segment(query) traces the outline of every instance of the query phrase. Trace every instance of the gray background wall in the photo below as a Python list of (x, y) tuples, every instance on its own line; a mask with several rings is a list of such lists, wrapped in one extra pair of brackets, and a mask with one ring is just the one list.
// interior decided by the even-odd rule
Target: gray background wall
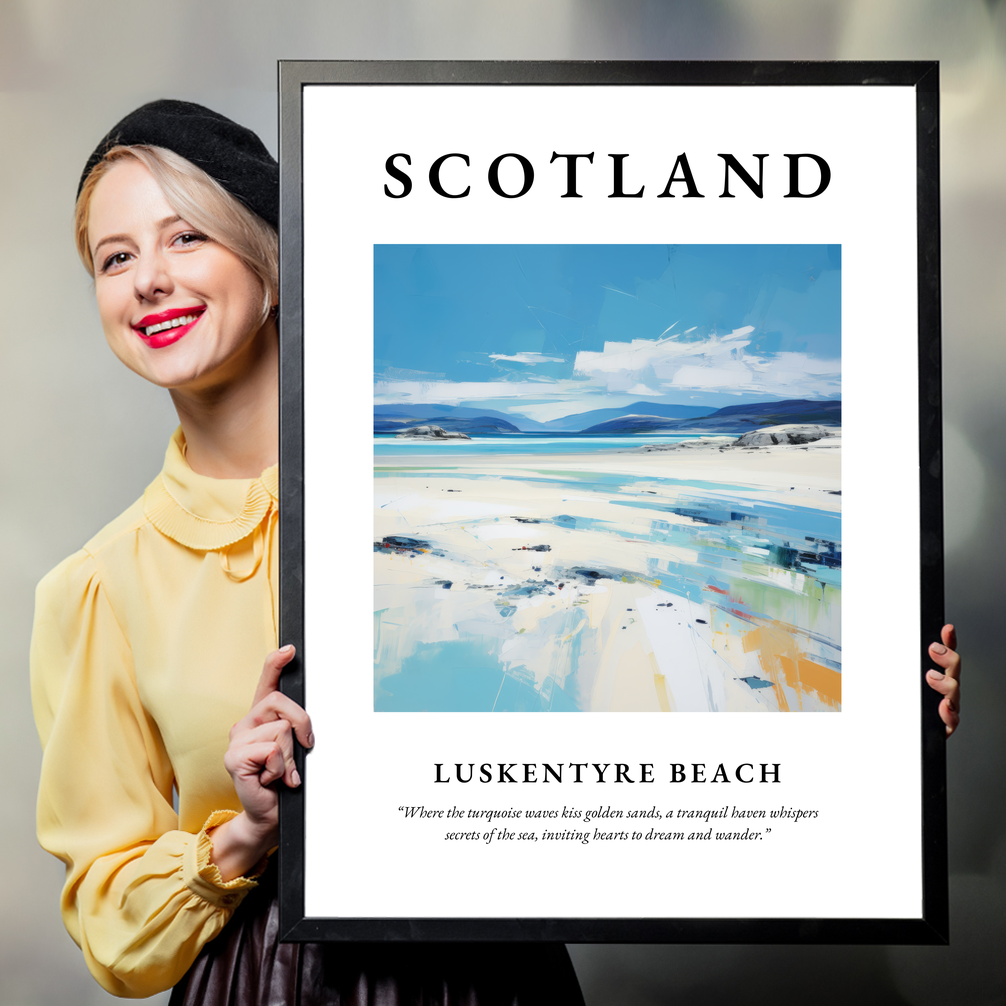
[(573, 947), (588, 1004), (757, 1003), (809, 997), (816, 1003), (994, 1004), (1006, 1002), (1006, 794), (1003, 729), (1006, 688), (998, 645), (1004, 584), (1000, 526), (1006, 440), (1002, 435), (1006, 347), (1001, 338), (1006, 277), (1006, 5), (992, 0), (666, 0), (372, 0), (367, 4), (318, 0), (3, 0), (0, 4), (0, 390), (0, 592), (0, 687), (6, 711), (0, 729), (3, 825), (0, 831), (0, 1006), (100, 1003), (109, 999), (90, 979), (57, 914), (61, 867), (36, 847), (32, 821), (39, 752), (30, 712), (26, 665), (34, 583), (138, 495), (158, 468), (174, 418), (166, 396), (125, 371), (104, 345), (89, 283), (73, 252), (70, 223), (77, 174), (96, 140), (124, 113), (147, 99), (171, 96), (201, 101), (253, 127), (276, 149), (275, 61), (279, 58), (451, 58), (936, 59), (942, 60), (942, 133), (948, 617), (958, 624), (967, 658), (963, 728), (950, 744), (949, 787), (953, 945), (949, 948)]

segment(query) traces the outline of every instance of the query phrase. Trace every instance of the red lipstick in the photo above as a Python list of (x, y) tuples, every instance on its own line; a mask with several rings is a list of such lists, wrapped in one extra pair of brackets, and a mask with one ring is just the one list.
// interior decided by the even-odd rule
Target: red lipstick
[[(177, 342), (193, 328), (205, 310), (205, 306), (200, 305), (186, 308), (176, 308), (145, 316), (132, 326), (135, 333), (151, 348), (161, 348)], [(190, 319), (182, 324), (177, 323), (182, 319)]]

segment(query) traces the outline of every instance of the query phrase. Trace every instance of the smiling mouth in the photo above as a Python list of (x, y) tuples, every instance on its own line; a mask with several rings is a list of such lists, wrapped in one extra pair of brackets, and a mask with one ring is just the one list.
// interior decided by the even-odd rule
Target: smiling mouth
[(192, 313), (157, 324), (149, 326), (140, 330), (143, 335), (148, 338), (153, 335), (173, 328), (177, 328), (194, 322), (199, 315), (198, 313)]
[[(206, 308), (198, 308), (185, 310), (166, 312), (160, 316), (149, 316), (141, 320), (141, 323), (133, 326), (139, 336), (148, 339), (155, 335), (193, 324), (201, 315)], [(142, 322), (151, 322), (145, 326)]]

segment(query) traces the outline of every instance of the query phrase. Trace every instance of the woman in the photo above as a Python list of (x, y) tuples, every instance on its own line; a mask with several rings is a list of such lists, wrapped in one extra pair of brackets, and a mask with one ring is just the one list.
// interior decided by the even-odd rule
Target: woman
[(126, 367), (170, 392), (181, 423), (168, 447), (164, 468), (140, 500), (43, 579), (38, 591), (32, 649), (33, 703), (44, 752), (37, 818), (40, 843), (66, 864), (63, 918), (98, 983), (117, 996), (147, 996), (175, 985), (172, 1003), (334, 1003), (361, 1001), (583, 1004), (569, 958), (562, 946), (279, 945), (270, 852), (277, 843), (277, 785), (300, 785), (293, 759), (294, 737), (307, 748), (314, 744), (309, 716), (276, 688), (293, 649), (276, 647), (278, 394), (277, 271), (278, 172), (276, 164), (254, 133), (198, 105), (164, 100), (142, 107), (118, 123), (92, 155), (81, 178), (76, 213), (77, 250), (92, 276), (106, 340)]
[[(276, 165), (255, 134), (198, 105), (162, 100), (132, 112), (106, 136), (86, 166), (77, 198), (76, 235), (81, 259), (92, 274), (105, 336), (122, 363), (170, 393), (181, 422), (168, 447), (164, 468), (139, 501), (47, 576), (39, 586), (32, 649), (33, 702), (44, 753), (38, 810), (39, 841), (66, 864), (62, 915), (97, 981), (118, 996), (147, 996), (176, 985), (172, 1003), (339, 1003), (380, 999), (381, 1003), (582, 1004), (568, 956), (562, 946), (278, 945), (271, 852), (277, 841), (277, 785), (299, 786), (292, 738), (309, 748), (314, 742), (307, 713), (276, 690), (279, 676), (294, 651), (276, 648), (278, 363), (276, 323), (278, 186)], [(956, 725), (959, 661), (950, 626), (930, 654), (948, 673), (929, 680), (945, 697), (939, 709), (950, 734)]]

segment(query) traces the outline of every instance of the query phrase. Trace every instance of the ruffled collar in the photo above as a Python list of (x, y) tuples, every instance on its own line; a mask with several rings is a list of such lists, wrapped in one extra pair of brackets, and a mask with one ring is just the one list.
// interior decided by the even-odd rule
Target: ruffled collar
[(271, 508), (275, 509), (278, 502), (278, 465), (267, 468), (258, 479), (215, 479), (195, 473), (186, 462), (184, 438), (180, 426), (171, 437), (162, 471), (146, 490), (143, 499), (145, 517), (161, 532), (186, 547), (200, 551), (213, 551), (226, 548), (251, 534), (260, 524)]

